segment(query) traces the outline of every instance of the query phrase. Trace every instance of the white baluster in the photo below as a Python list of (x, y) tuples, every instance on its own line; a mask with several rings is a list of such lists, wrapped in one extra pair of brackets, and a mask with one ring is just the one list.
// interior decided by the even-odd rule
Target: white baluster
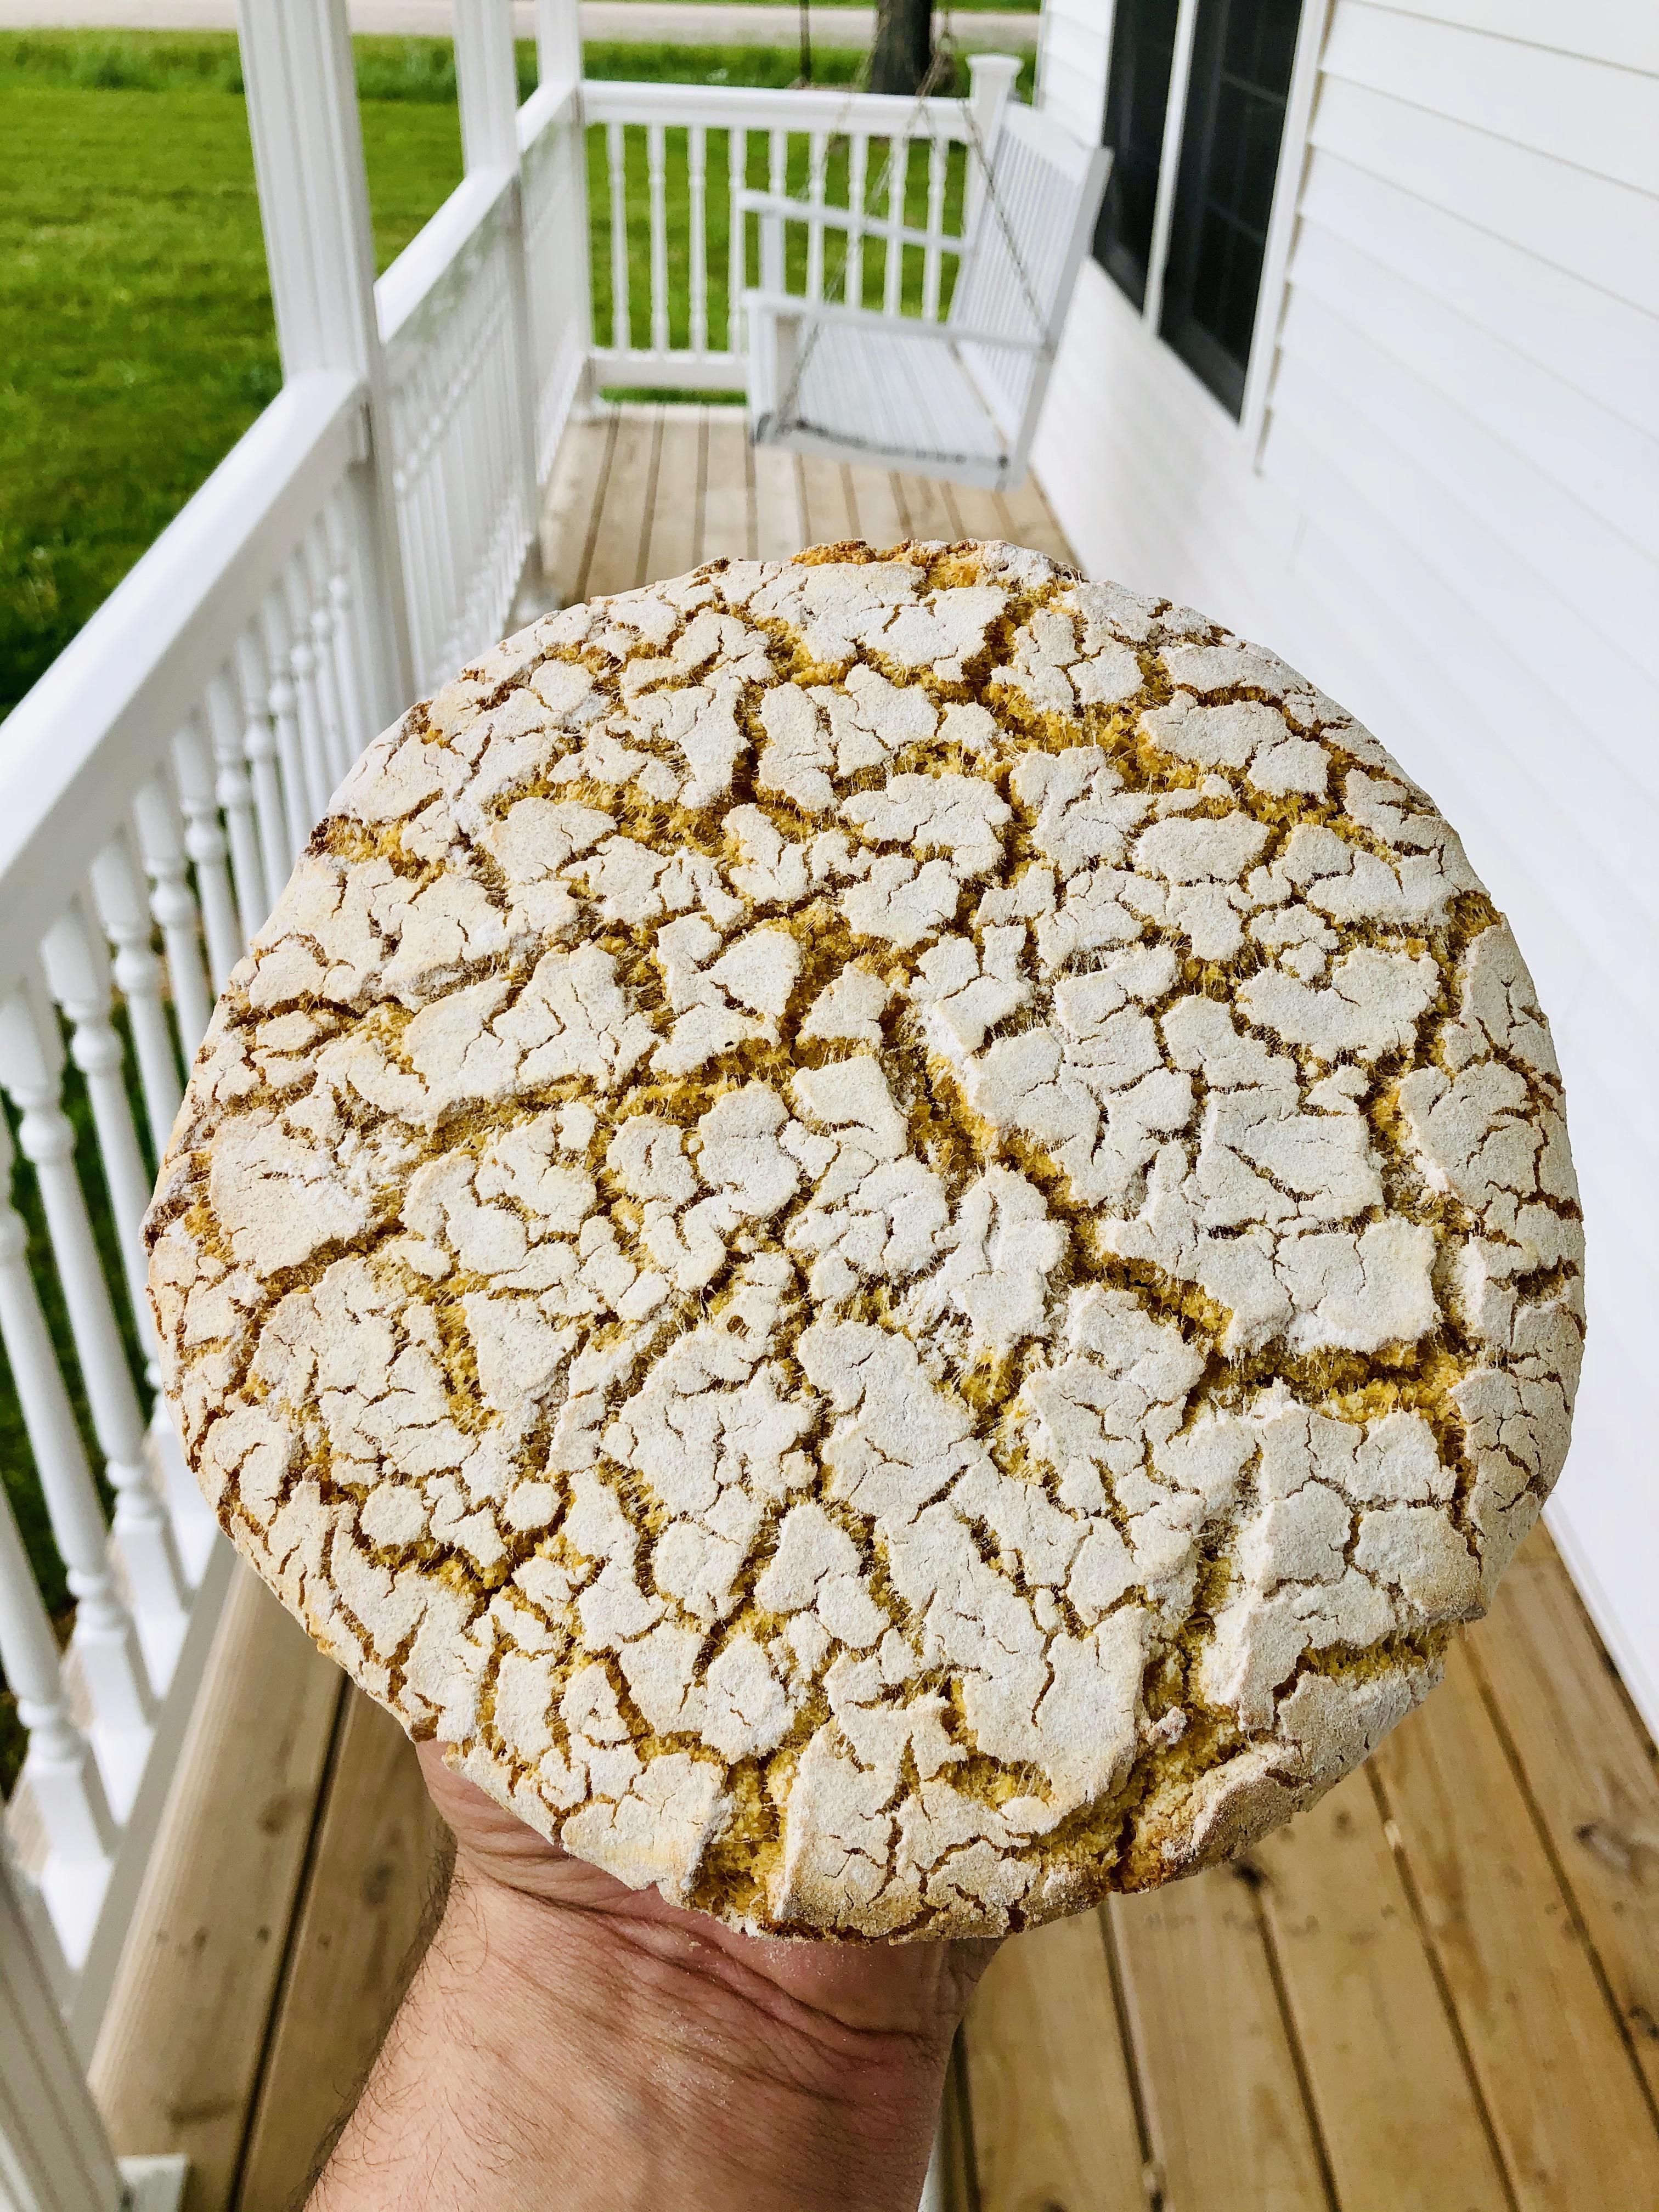
[(223, 815), (228, 836), (236, 907), (236, 934), (239, 951), (244, 949), (269, 912), (253, 787), (246, 745), (244, 710), (228, 666), (210, 679), (205, 694), (206, 713), (216, 769), (214, 797)]
[(606, 149), (610, 196), (612, 346), (623, 352), (631, 346), (628, 255), (624, 131), (622, 124), (611, 121), (606, 127)]
[(902, 248), (893, 230), (904, 221), (908, 169), (911, 142), (908, 137), (890, 141), (884, 216), (890, 228), (885, 246), (883, 311), (889, 315), (897, 314), (900, 307), (902, 269)]
[(339, 654), (336, 609), (331, 589), (331, 562), (320, 516), (306, 535), (296, 564), (304, 578), (311, 608), (310, 630), (314, 660), (326, 777), (331, 796), (343, 777), (349, 762), (346, 730), (347, 710), (339, 680)]
[(70, 1056), (86, 1079), (103, 1174), (110, 1198), (131, 1303), (142, 1340), (148, 1345), (153, 1338), (153, 1322), (146, 1290), (147, 1261), (141, 1229), (149, 1197), (149, 1184), (125, 1084), (125, 1049), (112, 1018), (113, 982), (106, 946), (76, 900), (46, 933), (40, 946), (49, 990), (71, 1024)]
[(154, 922), (125, 836), (118, 833), (93, 860), (90, 873), (99, 918), (108, 938), (115, 945), (114, 978), (126, 1004), (140, 1074), (153, 1152), (158, 1161), (165, 1151), (182, 1094), (176, 1049), (162, 995), (163, 970), (153, 947)]
[(141, 860), (151, 884), (151, 910), (161, 930), (176, 1019), (186, 1061), (193, 1060), (210, 1016), (211, 999), (203, 954), (198, 905), (189, 883), (188, 865), (172, 793), (160, 775), (142, 786), (134, 799), (133, 813)]
[(861, 221), (866, 212), (869, 138), (861, 132), (852, 137), (849, 144), (848, 204), (854, 221), (848, 239), (847, 282), (842, 294), (848, 303), (856, 307), (863, 305), (863, 264), (864, 234)]
[[(823, 207), (825, 199), (829, 146), (828, 135), (821, 131), (811, 133), (809, 143), (809, 200), (814, 207)], [(815, 301), (823, 297), (824, 268), (824, 228), (820, 223), (808, 224), (807, 295)]]
[(653, 350), (661, 355), (669, 348), (669, 315), (666, 228), (665, 131), (662, 124), (650, 124), (647, 131), (651, 298), (650, 329)]
[(745, 216), (738, 204), (738, 194), (746, 188), (747, 132), (735, 127), (728, 132), (728, 216), (727, 349), (735, 353), (743, 351), (746, 343), (743, 327), (741, 299), (747, 284), (747, 266)]
[(270, 873), (272, 885), (282, 884), (307, 844), (316, 817), (311, 808), (295, 691), (289, 665), (289, 633), (282, 587), (277, 585), (268, 594), (261, 610), (263, 656), (268, 675), (267, 710), (274, 728), (288, 835), (287, 862), (280, 873)]
[(688, 174), (690, 236), (690, 315), (689, 342), (692, 353), (701, 356), (708, 352), (708, 292), (706, 208), (707, 131), (703, 125), (692, 124), (688, 131)]
[(349, 772), (374, 735), (361, 632), (361, 611), (356, 587), (356, 548), (341, 495), (337, 491), (328, 499), (324, 515), (324, 537), (328, 564), (327, 592), (333, 620), (332, 637), (342, 709), (343, 745), (341, 776)]
[(251, 624), (237, 637), (235, 666), (243, 718), (242, 749), (248, 759), (258, 838), (262, 884), (258, 915), (250, 916), (249, 940), (266, 919), (293, 866), (293, 849), (278, 750), (277, 732), (268, 705), (270, 689), (258, 631)]
[[(147, 1727), (154, 1710), (150, 1684), (131, 1618), (118, 1591), (103, 1513), (28, 1264), (27, 1227), (14, 1205), (0, 1199), (0, 1330), (53, 1536), (77, 1606), (74, 1638), (96, 1723), (118, 1732)], [(0, 1117), (0, 1187), (9, 1188), (13, 1160), (11, 1140)]]
[(289, 624), (289, 663), (295, 690), (307, 795), (313, 829), (325, 814), (334, 784), (329, 771), (325, 715), (319, 683), (318, 662), (311, 635), (311, 596), (302, 555), (296, 552), (285, 567), (281, 588), (285, 595)]
[[(781, 216), (764, 216), (760, 223), (762, 287), (769, 292), (781, 293), (786, 289), (787, 258), (784, 225)], [(784, 196), (787, 184), (787, 133), (781, 129), (773, 129), (769, 134), (768, 191), (775, 199)]]
[(0, 1082), (21, 1111), (18, 1143), (35, 1172), (94, 1426), (115, 1497), (114, 1529), (137, 1612), (151, 1616), (162, 1634), (169, 1633), (183, 1611), (183, 1584), (167, 1518), (148, 1479), (144, 1422), (75, 1166), (73, 1129), (61, 1103), (63, 1048), (55, 1017), (43, 994), (31, 982), (16, 987), (0, 1004)]
[(930, 140), (928, 161), (927, 243), (924, 256), (924, 315), (930, 320), (939, 319), (943, 257), (939, 240), (942, 234), (949, 146), (942, 136), (936, 135)]
[(195, 870), (212, 981), (216, 992), (222, 988), (242, 951), (242, 936), (228, 864), (228, 846), (220, 812), (213, 772), (199, 720), (193, 715), (176, 732), (172, 748), (179, 800), (185, 819), (184, 848)]
[(28, 1736), (23, 1777), (40, 1810), (50, 1850), (64, 1865), (93, 1872), (107, 1865), (116, 1841), (116, 1826), (89, 1745), (70, 1716), (52, 1626), (36, 1584), (8, 1497), (0, 1485), (0, 1663), (17, 1699), (18, 1716)]

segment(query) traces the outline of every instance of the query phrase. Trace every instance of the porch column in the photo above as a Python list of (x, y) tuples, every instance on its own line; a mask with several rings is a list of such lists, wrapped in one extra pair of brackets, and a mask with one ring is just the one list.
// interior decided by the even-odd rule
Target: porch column
[(374, 255), (345, 0), (238, 0), (238, 21), (249, 122), (281, 358), (285, 380), (318, 373), (347, 374), (362, 381), (366, 392), (366, 449), (358, 483), (378, 572), (371, 580), (382, 665), (375, 673), (378, 716), (386, 721), (414, 696), (415, 686), (395, 502), (385, 374), (374, 301)]
[(581, 41), (578, 0), (535, 0), (535, 23), (538, 82), (542, 85), (578, 81), (581, 74)]
[(540, 485), (537, 452), (537, 380), (532, 342), (518, 125), (517, 73), (511, 0), (454, 0), (454, 45), (464, 164), (468, 176), (506, 171), (513, 179), (508, 212), (507, 268), (515, 368), (519, 488), (530, 544), (512, 617), (515, 622), (545, 605), (539, 548)]

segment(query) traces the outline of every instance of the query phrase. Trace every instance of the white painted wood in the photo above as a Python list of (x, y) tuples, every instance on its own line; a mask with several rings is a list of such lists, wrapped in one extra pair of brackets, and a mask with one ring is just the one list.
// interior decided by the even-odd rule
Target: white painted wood
[(1142, 314), (1149, 330), (1156, 330), (1161, 317), (1164, 282), (1167, 265), (1182, 143), (1187, 94), (1196, 26), (1198, 0), (1180, 0), (1171, 63)]
[(606, 155), (610, 200), (612, 348), (625, 351), (631, 344), (627, 243), (625, 144), (623, 126), (620, 121), (611, 121), (606, 127)]
[(1628, 66), (1612, 66), (1357, 0), (1342, 0), (1333, 23), (1323, 65), (1329, 75), (1390, 95), (1571, 166), (1648, 192), (1659, 191), (1659, 82)]
[(1554, 0), (1386, 0), (1398, 12), (1522, 41), (1526, 44), (1659, 76), (1659, 15), (1644, 0), (1583, 0), (1569, 9)]
[(199, 718), (192, 715), (174, 733), (172, 764), (185, 821), (184, 848), (194, 871), (214, 991), (221, 990), (242, 950), (241, 932), (229, 870), (229, 847), (221, 814), (214, 768)]
[(539, 82), (543, 88), (573, 88), (580, 77), (580, 29), (577, 0), (535, 0), (535, 32)]
[(97, 1139), (100, 1162), (118, 1234), (131, 1310), (143, 1341), (149, 1343), (152, 1332), (141, 1226), (150, 1194), (151, 1178), (142, 1153), (125, 1082), (125, 1054), (114, 1023), (114, 978), (104, 936), (76, 898), (42, 937), (42, 961), (50, 994), (71, 1024), (70, 1057), (85, 1079)]
[(224, 818), (234, 889), (236, 936), (244, 947), (270, 911), (270, 901), (266, 894), (254, 785), (246, 740), (245, 710), (229, 665), (209, 679), (205, 693), (206, 714), (215, 767), (214, 799)]
[(1606, 644), (1651, 673), (1659, 656), (1647, 615), (1659, 595), (1659, 568), (1637, 551), (1626, 537), (1489, 428), (1475, 410), (1436, 389), (1306, 291), (1294, 297), (1282, 340), (1281, 375), (1291, 361), (1304, 362), (1328, 385), (1336, 385), (1384, 435), (1419, 457), (1450, 493), (1542, 575)]
[[(239, 0), (238, 19), (247, 110), (280, 350), (286, 380), (343, 370), (364, 388), (374, 451), (389, 451), (385, 377), (375, 306), (374, 247), (345, 0), (285, 0), (280, 9)], [(412, 678), (390, 471), (374, 475), (376, 567), (386, 585), (379, 613), (401, 696), (409, 696)], [(485, 0), (458, 0), (462, 8)]]
[(1300, 202), (1301, 217), (1412, 283), (1641, 431), (1659, 437), (1659, 380), (1652, 374), (1659, 333), (1653, 315), (1529, 252), (1334, 154), (1321, 153), (1312, 165)]
[(706, 185), (708, 132), (705, 126), (694, 123), (689, 127), (687, 137), (688, 182), (690, 228), (689, 247), (690, 257), (689, 347), (693, 355), (708, 350)]
[(176, 1648), (186, 1610), (184, 1580), (165, 1513), (149, 1483), (144, 1422), (75, 1164), (73, 1129), (61, 1101), (64, 1050), (52, 1006), (33, 977), (0, 1001), (0, 1083), (20, 1112), (17, 1144), (35, 1173), (92, 1420), (115, 1499), (114, 1529), (142, 1631), (148, 1625), (159, 1652)]
[(124, 2203), (124, 2182), (76, 2054), (64, 2027), (54, 1991), (33, 1942), (30, 1921), (3, 1857), (0, 1854), (0, 2200), (13, 2212), (116, 2212)]
[(1104, 112), (1115, 0), (1046, 0), (1041, 16), (1036, 101), (1042, 110), (1082, 143), (1099, 143)]
[(1659, 313), (1659, 202), (1649, 194), (1559, 161), (1534, 149), (1481, 133), (1408, 101), (1325, 72), (1310, 128), (1311, 143), (1397, 185), (1427, 203), (1650, 313)]
[[(889, 174), (885, 217), (878, 220), (782, 194), (775, 132), (770, 191), (743, 197), (766, 234), (793, 221), (813, 233), (855, 228), (885, 240), (887, 295), (894, 297), (898, 257), (915, 246), (923, 252), (923, 311), (920, 317), (787, 294), (775, 286), (748, 294), (750, 429), (755, 443), (1006, 489), (1019, 482), (1073, 286), (1095, 222), (1111, 155), (1081, 144), (1026, 106), (1005, 102), (988, 160), (985, 207), (971, 237), (945, 235), (943, 227), (947, 149), (941, 138), (929, 141), (925, 227), (907, 224), (896, 164)], [(945, 252), (961, 257), (947, 321), (938, 319)], [(781, 242), (772, 265), (785, 265)]]
[(665, 351), (669, 349), (669, 307), (667, 268), (666, 131), (664, 124), (653, 123), (647, 126), (647, 141), (650, 289), (649, 324), (653, 349)]
[(1303, 189), (1309, 165), (1308, 126), (1319, 82), (1321, 61), (1328, 31), (1333, 0), (1303, 0), (1276, 173), (1273, 200), (1268, 222), (1250, 353), (1240, 411), (1240, 433), (1249, 447), (1260, 447), (1278, 337), (1285, 308), (1287, 266), (1298, 222)]
[(163, 1152), (183, 1094), (174, 1042), (162, 998), (163, 969), (151, 946), (152, 921), (126, 837), (118, 834), (92, 858), (89, 872), (100, 922), (116, 948), (112, 975), (126, 1004), (144, 1099), (152, 1153), (158, 1161)]
[(1310, 223), (1299, 237), (1291, 272), (1292, 285), (1338, 310), (1373, 344), (1383, 347), (1418, 381), (1462, 403), (1469, 413), (1512, 445), (1518, 463), (1533, 465), (1650, 557), (1659, 557), (1659, 441), (1571, 387), (1517, 347), (1497, 338), (1405, 277)]

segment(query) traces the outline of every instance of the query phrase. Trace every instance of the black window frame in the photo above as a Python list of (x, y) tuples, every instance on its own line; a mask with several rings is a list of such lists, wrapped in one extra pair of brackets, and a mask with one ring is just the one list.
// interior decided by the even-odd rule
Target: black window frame
[(1114, 18), (1102, 141), (1115, 152), (1093, 241), (1093, 256), (1139, 310), (1145, 307), (1181, 0), (1117, 0)]
[[(1304, 0), (1199, 0), (1159, 315), (1159, 335), (1236, 418), (1243, 413), (1303, 15)], [(1279, 68), (1270, 75), (1246, 76), (1239, 68), (1232, 32), (1246, 9), (1254, 11), (1258, 56), (1269, 30), (1263, 20), (1277, 9), (1291, 17), (1279, 40)], [(1231, 344), (1219, 330), (1231, 304), (1234, 325)], [(1259, 216), (1248, 207), (1253, 161)], [(1224, 295), (1243, 273), (1246, 278), (1231, 303)], [(1236, 307), (1247, 295), (1249, 308), (1240, 316)], [(1217, 169), (1225, 164), (1232, 174), (1218, 179)]]

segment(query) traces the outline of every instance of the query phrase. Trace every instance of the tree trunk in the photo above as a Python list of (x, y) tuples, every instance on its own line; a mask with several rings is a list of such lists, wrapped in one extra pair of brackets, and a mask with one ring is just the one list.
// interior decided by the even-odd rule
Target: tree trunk
[(869, 89), (878, 93), (914, 94), (921, 83), (932, 58), (932, 0), (887, 0), (879, 13), (869, 80)]

